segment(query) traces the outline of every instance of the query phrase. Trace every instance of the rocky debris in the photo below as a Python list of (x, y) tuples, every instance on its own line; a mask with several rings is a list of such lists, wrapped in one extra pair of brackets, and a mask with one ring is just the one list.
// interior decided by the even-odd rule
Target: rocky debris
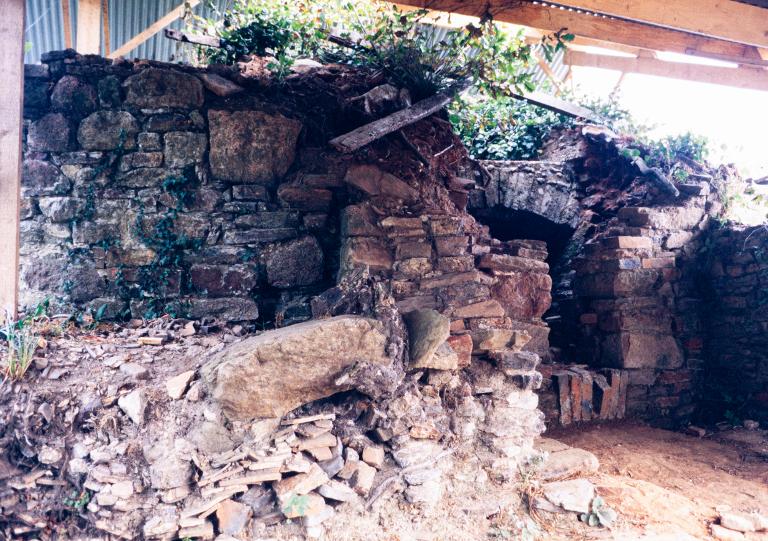
[(756, 512), (749, 513), (729, 512), (720, 512), (720, 526), (727, 529), (745, 533), (750, 532), (755, 532), (768, 531), (768, 517), (762, 515)]
[(304, 403), (326, 397), (351, 388), (345, 385), (337, 385), (336, 381), (343, 371), (361, 360), (375, 365), (388, 366), (392, 361), (385, 351), (387, 338), (379, 321), (357, 316), (338, 316), (330, 319), (309, 321), (250, 338), (233, 345), (217, 355), (201, 369), (201, 375), (210, 387), (212, 396), (231, 418), (248, 419), (259, 417), (278, 417)]
[(567, 478), (588, 476), (596, 473), (599, 469), (599, 462), (597, 458), (594, 454), (582, 449), (572, 448), (567, 449), (554, 452), (548, 455), (539, 471), (540, 478), (545, 481), (550, 481)]
[(168, 394), (172, 399), (177, 400), (183, 397), (189, 386), (189, 385), (195, 374), (194, 370), (189, 370), (167, 380), (165, 385)]
[(138, 425), (142, 424), (144, 421), (144, 417), (147, 404), (145, 395), (143, 389), (137, 389), (121, 397), (117, 401), (118, 405), (133, 422)]
[(710, 525), (710, 531), (713, 537), (721, 541), (742, 541), (746, 539), (743, 533), (736, 531), (714, 524)]
[(589, 513), (591, 503), (595, 495), (595, 488), (593, 484), (587, 480), (583, 479), (571, 479), (573, 480), (559, 481), (542, 484), (543, 494), (550, 503), (565, 510), (580, 513)]

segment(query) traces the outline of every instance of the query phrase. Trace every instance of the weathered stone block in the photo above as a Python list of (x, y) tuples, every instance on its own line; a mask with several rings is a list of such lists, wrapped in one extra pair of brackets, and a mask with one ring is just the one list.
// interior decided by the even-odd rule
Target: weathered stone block
[(198, 264), (190, 267), (190, 278), (193, 288), (208, 295), (216, 297), (223, 296), (234, 296), (247, 294), (257, 286), (258, 280), (256, 272), (251, 268), (245, 265), (230, 265), (226, 266)]
[(343, 270), (349, 270), (361, 266), (368, 266), (374, 272), (378, 272), (391, 270), (393, 265), (393, 259), (389, 247), (382, 241), (374, 238), (362, 237), (351, 237), (344, 242), (341, 253), (341, 266)]
[(233, 345), (218, 354), (201, 369), (201, 376), (210, 387), (212, 398), (219, 403), (228, 416), (235, 419), (250, 419), (260, 417), (278, 417), (303, 404), (347, 390), (348, 386), (336, 385), (336, 381), (346, 369), (363, 359), (371, 365), (387, 366), (392, 362), (386, 352), (387, 338), (379, 321), (356, 316), (340, 316), (327, 319), (315, 320), (264, 333)]
[(131, 149), (135, 147), (135, 137), (139, 130), (138, 122), (129, 112), (121, 111), (102, 110), (94, 113), (84, 119), (79, 126), (77, 137), (80, 146), (87, 150), (113, 150), (119, 147), (126, 149)]
[(651, 238), (647, 237), (623, 236), (617, 236), (613, 237), (604, 237), (601, 242), (605, 248), (618, 249), (651, 249), (653, 246), (653, 242)]
[(265, 186), (246, 184), (244, 185), (236, 185), (232, 187), (233, 198), (237, 200), (263, 200), (267, 199), (267, 191)]
[(307, 236), (277, 246), (267, 257), (266, 262), (267, 281), (271, 286), (282, 288), (287, 288), (310, 285), (322, 279), (324, 271), (324, 256), (321, 248), (316, 238), (311, 236)]
[(448, 338), (447, 342), (456, 353), (458, 357), (458, 361), (457, 364), (458, 368), (464, 368), (470, 366), (473, 349), (473, 341), (470, 334), (463, 334), (459, 335), (453, 335)]
[(126, 90), (126, 103), (141, 108), (155, 109), (164, 107), (177, 108), (197, 108), (203, 104), (203, 88), (200, 80), (192, 75), (169, 69), (148, 68), (128, 78), (124, 83)]
[(84, 201), (79, 199), (64, 197), (43, 197), (38, 200), (39, 207), (43, 215), (53, 222), (67, 222), (75, 218), (84, 206)]
[(258, 319), (259, 313), (258, 307), (255, 301), (249, 298), (238, 297), (234, 298), (228, 298), (206, 299), (190, 299), (188, 314), (191, 319), (201, 319), (205, 317), (216, 317), (225, 321), (254, 321)]
[(50, 163), (42, 160), (26, 160), (23, 162), (22, 181), (22, 193), (23, 197), (50, 195), (63, 195), (69, 192), (71, 185), (70, 180), (60, 173), (59, 169)]
[(488, 318), (503, 317), (505, 313), (504, 309), (500, 303), (494, 299), (480, 302), (467, 306), (456, 308), (451, 315), (456, 318)]
[(209, 110), (208, 115), (210, 135), (210, 160), (212, 174), (217, 178), (237, 182), (268, 183), (284, 175), (294, 161), (297, 139), (301, 129), (301, 123), (278, 114), (272, 115), (259, 111), (237, 111)]
[[(377, 224), (377, 218), (373, 210), (366, 204), (359, 204), (346, 206), (341, 212), (341, 233), (343, 237), (360, 236), (381, 236), (383, 233)], [(412, 256), (403, 256), (406, 257), (420, 257), (416, 255)]]
[(68, 75), (64, 75), (56, 84), (51, 95), (51, 106), (54, 111), (64, 113), (74, 118), (81, 118), (96, 110), (98, 104), (96, 91), (93, 86), (78, 78)]
[(552, 281), (548, 274), (532, 273), (513, 273), (506, 276), (500, 276), (496, 285), (491, 288), (492, 294), (504, 307), (506, 315), (521, 320), (539, 318), (549, 309), (552, 299), (551, 295)]
[(31, 124), (28, 132), (27, 141), (28, 149), (33, 150), (47, 152), (63, 152), (70, 149), (70, 128), (69, 123), (65, 116), (59, 113), (51, 113), (44, 116)]
[(143, 132), (138, 134), (137, 140), (138, 144), (140, 150), (144, 152), (162, 150), (162, 146), (161, 135), (157, 133)]
[(123, 156), (120, 161), (120, 165), (119, 167), (121, 171), (128, 171), (137, 168), (157, 168), (163, 166), (163, 154), (160, 152), (134, 152)]
[(259, 244), (287, 240), (297, 236), (297, 230), (293, 228), (280, 228), (276, 229), (261, 229), (229, 230), (224, 233), (223, 243), (231, 245), (252, 244)]
[(683, 363), (683, 355), (675, 338), (669, 335), (630, 333), (625, 332), (609, 335), (603, 340), (602, 349), (602, 360), (606, 365), (621, 368), (663, 368), (668, 369), (679, 368)]
[(481, 257), (478, 264), (478, 268), (502, 272), (529, 271), (547, 274), (550, 268), (545, 262), (537, 260), (503, 254), (486, 254)]
[(441, 256), (457, 256), (465, 254), (467, 252), (468, 240), (468, 236), (451, 236), (447, 237), (438, 237), (434, 239), (436, 252)]
[(415, 201), (418, 197), (418, 192), (403, 181), (395, 176), (385, 172), (373, 165), (353, 165), (347, 171), (344, 181), (348, 184), (362, 191), (370, 196), (380, 196), (398, 199), (408, 202)]
[(435, 310), (425, 309), (410, 312), (402, 315), (408, 329), (411, 367), (426, 367), (438, 347), (448, 339), (450, 331), (450, 320)]
[(207, 146), (207, 138), (205, 134), (190, 132), (170, 132), (165, 134), (164, 139), (165, 145), (164, 150), (166, 167), (182, 167), (193, 164), (202, 162)]
[(283, 184), (278, 190), (278, 197), (287, 207), (303, 211), (326, 211), (330, 208), (332, 200), (332, 191), (319, 188), (309, 188), (305, 186), (296, 184)]

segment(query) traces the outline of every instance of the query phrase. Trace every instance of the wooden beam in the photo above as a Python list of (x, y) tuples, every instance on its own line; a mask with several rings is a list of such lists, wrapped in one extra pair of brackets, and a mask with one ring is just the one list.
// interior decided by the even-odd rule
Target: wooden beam
[(3, 15), (0, 19), (0, 33), (3, 37), (3, 47), (0, 47), (0, 71), (4, 74), (0, 81), (0, 94), (3, 98), (0, 102), (0, 309), (3, 313), (0, 317), (0, 321), (4, 319), (4, 311), (9, 311), (15, 319), (17, 310), (18, 292), (20, 229), (20, 186), (21, 182), (23, 86), (24, 72), (23, 58), (24, 54), (24, 32), (25, 0), (7, 0), (4, 4)]
[(79, 53), (84, 54), (100, 54), (101, 36), (100, 32), (101, 22), (100, 14), (101, 4), (100, 0), (79, 0), (78, 4), (77, 19), (76, 48)]
[(72, 48), (72, 31), (70, 9), (70, 5), (69, 0), (61, 0), (62, 14), (63, 22), (64, 44), (66, 49)]
[(110, 40), (109, 17), (108, 0), (101, 0), (102, 4), (102, 29), (104, 37), (104, 56), (109, 55), (111, 49)]
[(191, 9), (200, 3), (200, 0), (188, 0), (187, 2), (183, 2), (165, 15), (157, 20), (144, 30), (129, 40), (107, 56), (110, 58), (115, 58), (125, 55), (146, 41), (167, 26), (184, 15), (187, 5)]
[(339, 151), (345, 153), (350, 153), (389, 134), (397, 131), (420, 120), (428, 117), (442, 109), (454, 99), (455, 95), (465, 90), (470, 84), (465, 81), (460, 81), (444, 91), (422, 100), (408, 107), (364, 125), (352, 131), (339, 136), (331, 140), (329, 144)]
[(559, 0), (559, 4), (660, 26), (759, 47), (768, 47), (768, 10), (758, 7), (727, 0), (653, 0), (631, 1), (601, 0)]
[(441, 11), (458, 13), (478, 17), (489, 13), (497, 21), (512, 23), (553, 32), (565, 29), (576, 36), (658, 51), (666, 51), (745, 64), (768, 65), (755, 47), (678, 31), (655, 27), (635, 22), (607, 18), (526, 2), (509, 2), (505, 0), (398, 0), (401, 4)]
[(591, 54), (570, 50), (566, 52), (566, 62), (573, 66), (590, 67), (678, 79), (749, 89), (768, 91), (768, 70), (763, 68), (745, 67), (731, 68), (663, 61), (651, 58), (631, 58)]
[(591, 110), (561, 99), (551, 95), (540, 92), (518, 93), (513, 91), (511, 93), (514, 97), (525, 100), (533, 104), (555, 112), (578, 118), (582, 118), (594, 123), (603, 124), (605, 121)]

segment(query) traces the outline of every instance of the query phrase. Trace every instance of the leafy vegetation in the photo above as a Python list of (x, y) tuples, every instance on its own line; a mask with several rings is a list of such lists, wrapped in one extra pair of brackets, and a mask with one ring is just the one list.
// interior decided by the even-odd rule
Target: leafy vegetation
[(536, 159), (543, 142), (552, 130), (557, 127), (572, 125), (572, 120), (568, 117), (533, 105), (523, 101), (509, 98), (485, 99), (474, 99), (470, 98), (454, 102), (450, 107), (449, 117), (454, 127), (472, 156), (478, 159), (501, 160), (527, 160)]
[[(275, 59), (270, 65), (276, 74), (283, 76), (296, 58), (310, 57), (356, 65), (380, 72), (395, 86), (409, 89), (416, 100), (429, 96), (459, 81), (467, 81), (479, 91), (493, 95), (508, 95), (511, 89), (534, 89), (531, 75), (524, 70), (530, 59), (530, 46), (523, 41), (521, 34), (514, 35), (501, 29), (490, 20), (441, 32), (425, 21), (429, 11), (423, 10), (404, 11), (390, 4), (345, 2), (340, 0), (314, 0), (310, 2), (288, 3), (271, 0), (237, 0), (230, 9), (212, 19), (197, 19), (197, 28), (220, 37), (222, 46), (219, 50), (212, 49), (205, 53), (205, 61), (232, 63), (246, 54), (269, 55)], [(560, 32), (544, 38), (543, 45), (545, 52), (552, 55), (574, 36)], [(346, 46), (327, 39), (331, 33), (346, 41)]]
[(590, 526), (595, 527), (595, 526), (610, 527), (616, 519), (617, 515), (616, 511), (609, 507), (600, 496), (596, 496), (591, 503), (591, 511), (588, 513), (584, 513), (580, 514), (579, 519)]

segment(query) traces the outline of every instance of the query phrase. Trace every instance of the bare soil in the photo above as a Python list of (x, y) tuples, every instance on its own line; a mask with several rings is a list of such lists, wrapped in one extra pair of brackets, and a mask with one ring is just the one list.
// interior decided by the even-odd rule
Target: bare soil
[[(768, 512), (768, 458), (761, 453), (768, 444), (767, 432), (730, 431), (701, 438), (631, 423), (582, 427), (551, 433), (546, 436), (592, 452), (599, 458), (601, 465), (599, 473), (590, 479), (606, 502), (620, 513), (620, 519), (613, 531), (574, 527), (573, 520), (556, 521), (546, 539), (682, 540), (687, 539), (709, 539), (709, 524), (716, 522), (719, 510)], [(748, 540), (768, 541), (768, 533), (746, 534)]]

